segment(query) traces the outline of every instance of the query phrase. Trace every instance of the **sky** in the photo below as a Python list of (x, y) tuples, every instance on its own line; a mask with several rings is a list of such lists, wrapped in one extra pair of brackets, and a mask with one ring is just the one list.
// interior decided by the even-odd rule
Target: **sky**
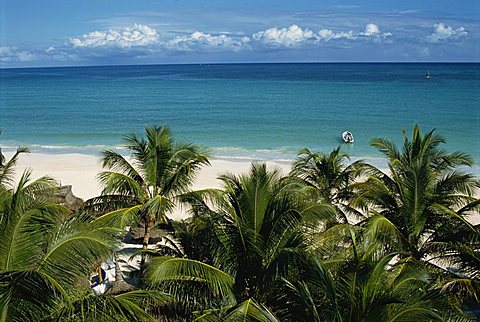
[(383, 0), (363, 1), (298, 0), (290, 1), (245, 0), (239, 1), (221, 0), (0, 0), (0, 68), (19, 67), (142, 64), (275, 62), (433, 62), (480, 62), (480, 0), (418, 0), (388, 1)]

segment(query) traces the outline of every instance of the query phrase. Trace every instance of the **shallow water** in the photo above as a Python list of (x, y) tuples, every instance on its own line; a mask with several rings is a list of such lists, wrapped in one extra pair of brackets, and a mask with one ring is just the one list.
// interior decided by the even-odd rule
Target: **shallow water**
[[(415, 121), (426, 131), (434, 128), (448, 140), (447, 150), (462, 150), (473, 155), (478, 164), (480, 157), (480, 64), (343, 64), (263, 64), (173, 65), (14, 69), (0, 69), (0, 126), (3, 130), (0, 140), (0, 146), (30, 145), (34, 150), (53, 153), (68, 152), (95, 153), (106, 147), (121, 145), (121, 135), (133, 131), (141, 132), (145, 125), (169, 124), (177, 137), (208, 146), (216, 157), (274, 159), (291, 159), (302, 146), (327, 152), (341, 143), (340, 134), (347, 129), (355, 135), (355, 143), (344, 147), (354, 157), (374, 159), (380, 156), (368, 143), (374, 137), (387, 137), (401, 145), (403, 127), (410, 133)], [(425, 74), (428, 69), (433, 79), (425, 80)]]

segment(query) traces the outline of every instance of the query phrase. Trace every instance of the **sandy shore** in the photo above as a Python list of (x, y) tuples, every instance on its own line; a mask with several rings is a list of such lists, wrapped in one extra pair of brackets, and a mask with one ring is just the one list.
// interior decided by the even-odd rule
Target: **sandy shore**
[[(36, 178), (47, 175), (54, 178), (62, 185), (72, 185), (72, 190), (75, 195), (85, 200), (100, 195), (101, 188), (95, 176), (102, 170), (99, 157), (91, 155), (71, 153), (72, 154), (53, 154), (31, 153), (21, 155), (16, 170), (16, 178), (20, 177), (21, 173), (27, 168), (32, 169), (32, 178)], [(220, 188), (220, 182), (217, 178), (221, 175), (227, 173), (241, 174), (248, 172), (252, 160), (224, 159), (211, 159), (211, 166), (202, 168), (192, 188), (196, 190), (208, 188)], [(283, 173), (287, 173), (292, 166), (287, 162), (277, 162), (267, 161), (267, 165), (270, 169), (277, 168)], [(185, 210), (178, 208), (169, 216), (176, 219), (186, 217)], [(475, 218), (468, 219), (475, 224), (480, 223), (480, 215)], [(7, 159), (11, 157), (12, 153), (4, 153)]]
[[(75, 195), (85, 200), (100, 195), (102, 189), (96, 178), (97, 174), (102, 170), (99, 157), (91, 155), (70, 153), (72, 154), (52, 154), (31, 153), (20, 156), (16, 171), (17, 179), (26, 168), (30, 168), (34, 179), (47, 175), (54, 178), (62, 185), (72, 185), (72, 190)], [(220, 188), (220, 181), (216, 179), (221, 175), (227, 173), (239, 174), (248, 172), (251, 162), (250, 160), (239, 160), (211, 159), (211, 166), (202, 168), (192, 188), (196, 190), (208, 188)], [(273, 162), (269, 161), (266, 165), (270, 168), (279, 168), (282, 173), (288, 173), (291, 166), (286, 162)], [(185, 211), (177, 208), (171, 216), (173, 218), (180, 218), (185, 217)], [(12, 153), (5, 153), (7, 160), (11, 157)]]

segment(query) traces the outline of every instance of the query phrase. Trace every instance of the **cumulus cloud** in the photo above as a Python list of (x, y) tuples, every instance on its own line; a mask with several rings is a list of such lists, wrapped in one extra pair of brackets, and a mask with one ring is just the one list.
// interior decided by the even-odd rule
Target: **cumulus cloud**
[(380, 34), (380, 30), (377, 24), (370, 23), (366, 25), (363, 33), (362, 34), (366, 36), (374, 36)]
[(35, 60), (36, 56), (28, 51), (18, 49), (17, 47), (4, 46), (0, 46), (0, 62), (25, 62)]
[(328, 29), (321, 29), (318, 33), (318, 39), (321, 40), (328, 41), (334, 39), (348, 39), (353, 40), (363, 38), (370, 38), (378, 40), (387, 38), (393, 35), (388, 32), (382, 32), (377, 24), (370, 23), (365, 26), (363, 31), (359, 32), (355, 32), (351, 30), (346, 32), (344, 31), (336, 32), (332, 30)]
[(257, 32), (252, 35), (252, 40), (260, 41), (267, 45), (282, 46), (290, 47), (296, 45), (309, 42), (314, 43), (322, 41), (339, 40), (353, 40), (370, 38), (377, 40), (385, 39), (393, 35), (388, 32), (382, 32), (376, 24), (371, 23), (366, 25), (363, 31), (354, 32), (353, 30), (347, 31), (336, 31), (329, 29), (322, 29), (315, 33), (307, 28), (304, 29), (297, 25), (292, 25), (289, 27), (280, 29), (276, 27)]
[(189, 35), (178, 36), (170, 40), (165, 43), (165, 47), (169, 49), (175, 50), (186, 51), (192, 51), (199, 48), (206, 49), (219, 49), (232, 50), (234, 51), (242, 49), (243, 46), (250, 41), (250, 38), (245, 36), (233, 38), (224, 34), (216, 35), (212, 35), (204, 32), (196, 31)]
[(303, 29), (295, 24), (285, 28), (280, 29), (276, 27), (270, 28), (253, 34), (252, 37), (255, 40), (260, 41), (267, 44), (285, 46), (289, 47), (310, 40), (315, 40), (316, 38), (315, 33), (307, 28)]
[(70, 43), (75, 47), (84, 47), (88, 48), (105, 47), (112, 47), (127, 48), (147, 46), (153, 45), (159, 43), (159, 35), (155, 29), (145, 25), (137, 24), (132, 27), (127, 27), (120, 30), (94, 31), (84, 35), (80, 38), (74, 38), (70, 39)]
[(328, 41), (334, 39), (353, 39), (356, 37), (353, 31), (343, 32), (334, 32), (333, 30), (327, 29), (320, 29), (318, 33), (318, 40), (323, 40)]
[(385, 39), (392, 36), (392, 33), (388, 32), (382, 32), (377, 24), (370, 23), (365, 26), (364, 31), (359, 34), (360, 36), (369, 37), (374, 38), (372, 39), (378, 40)]
[(431, 35), (427, 37), (427, 41), (434, 43), (450, 40), (458, 40), (467, 36), (468, 34), (464, 27), (454, 28), (450, 25), (446, 25), (443, 23), (434, 24), (434, 30)]
[[(118, 60), (129, 58), (134, 59), (147, 59), (163, 57), (170, 55), (174, 52), (194, 52), (198, 53), (230, 51), (237, 52), (244, 50), (261, 50), (267, 48), (300, 48), (304, 46), (320, 46), (321, 42), (334, 41), (360, 41), (370, 39), (378, 42), (390, 37), (391, 33), (381, 31), (378, 25), (371, 23), (356, 31), (350, 30), (340, 30), (322, 29), (317, 31), (294, 24), (284, 28), (273, 27), (247, 35), (226, 31), (222, 32), (210, 33), (203, 31), (196, 31), (190, 34), (184, 34), (165, 39), (160, 39), (159, 31), (152, 27), (142, 24), (138, 24), (120, 29), (110, 29), (106, 31), (93, 31), (79, 37), (71, 38), (64, 45), (47, 47), (41, 54), (51, 60), (66, 61), (82, 61), (107, 59)], [(28, 57), (25, 52), (23, 59)]]

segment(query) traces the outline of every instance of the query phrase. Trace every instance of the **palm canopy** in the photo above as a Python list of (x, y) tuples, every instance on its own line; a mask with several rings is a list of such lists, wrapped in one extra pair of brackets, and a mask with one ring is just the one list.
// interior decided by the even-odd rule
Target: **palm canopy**
[(249, 174), (237, 176), (225, 175), (220, 177), (224, 185), (224, 194), (216, 203), (214, 211), (222, 216), (218, 223), (213, 228), (218, 239), (218, 246), (216, 250), (214, 263), (220, 268), (235, 277), (235, 286), (240, 297), (244, 299), (254, 296), (261, 296), (263, 291), (282, 276), (287, 276), (295, 266), (296, 261), (303, 256), (305, 248), (305, 237), (302, 232), (307, 220), (326, 215), (321, 213), (325, 208), (310, 203), (301, 192), (298, 183), (282, 176), (278, 170), (268, 171), (265, 164), (257, 164), (253, 163)]
[(144, 247), (147, 248), (150, 228), (158, 221), (167, 221), (166, 215), (172, 210), (179, 195), (186, 192), (193, 181), (201, 166), (209, 164), (208, 155), (201, 147), (192, 144), (175, 141), (168, 126), (161, 127), (145, 127), (146, 138), (131, 134), (124, 137), (124, 147), (131, 153), (129, 159), (112, 150), (106, 150), (102, 152), (102, 165), (107, 170), (100, 173), (98, 177), (104, 187), (101, 196), (87, 201), (87, 210), (94, 211), (101, 214), (107, 212), (103, 217), (102, 221), (121, 226), (130, 225), (143, 221), (145, 226)]
[(303, 181), (314, 200), (318, 198), (319, 202), (331, 204), (335, 206), (337, 213), (337, 220), (341, 222), (348, 222), (348, 215), (358, 215), (355, 211), (349, 207), (346, 202), (352, 197), (351, 184), (361, 176), (366, 167), (364, 162), (360, 159), (348, 165), (349, 155), (341, 151), (340, 147), (337, 147), (329, 154), (313, 152), (306, 148), (301, 150), (292, 168), (291, 175)]
[(304, 321), (418, 321), (429, 320), (442, 321), (446, 314), (458, 315), (449, 304), (450, 297), (446, 294), (441, 294), (439, 289), (432, 288), (431, 277), (422, 265), (413, 261), (397, 261), (398, 254), (392, 253), (384, 253), (377, 244), (359, 241), (352, 235), (352, 239), (342, 255), (323, 260), (315, 256), (309, 258), (304, 272), (293, 280), (285, 280), (284, 288), (277, 299), (277, 303), (289, 305), (280, 308), (278, 315), (287, 320)]
[(388, 159), (389, 173), (385, 173), (378, 169), (370, 167), (368, 179), (362, 183), (355, 184), (356, 196), (351, 204), (368, 212), (369, 217), (363, 224), (369, 228), (371, 237), (380, 239), (393, 250), (401, 250), (412, 254), (415, 258), (429, 261), (437, 264), (443, 261), (442, 266), (451, 265), (466, 269), (465, 273), (476, 273), (480, 268), (480, 259), (477, 254), (480, 247), (479, 227), (474, 227), (466, 220), (469, 215), (478, 214), (480, 202), (474, 196), (480, 186), (479, 180), (474, 176), (459, 170), (458, 166), (471, 166), (473, 162), (470, 156), (460, 152), (449, 153), (438, 146), (446, 141), (433, 130), (422, 136), (419, 126), (415, 125), (411, 139), (404, 133), (404, 143), (401, 151), (388, 139), (374, 139), (371, 144), (379, 149)]
[(228, 306), (237, 309), (249, 299), (265, 301), (277, 282), (296, 271), (296, 264), (306, 256), (306, 240), (303, 233), (305, 221), (311, 218), (317, 218), (324, 208), (309, 203), (300, 192), (301, 185), (287, 177), (282, 177), (278, 170), (268, 171), (265, 164), (253, 164), (248, 174), (238, 176), (229, 174), (219, 177), (223, 184), (223, 189), (215, 193), (211, 191), (195, 192), (190, 195), (194, 215), (214, 216), (215, 220), (209, 222), (210, 226), (212, 242), (208, 243), (211, 255), (207, 256), (208, 263), (183, 258), (179, 259), (164, 257), (154, 258), (147, 269), (149, 283), (163, 285), (173, 281), (173, 292), (181, 292), (178, 286), (182, 281), (199, 282), (224, 302), (215, 302), (222, 307)]
[(54, 203), (57, 186), (52, 179), (44, 177), (31, 182), (30, 173), (26, 170), (15, 188), (0, 197), (0, 228), (3, 233), (0, 243), (0, 302), (1, 320), (39, 320), (49, 314), (54, 302), (59, 298), (66, 300), (81, 285), (87, 285), (90, 272), (110, 254), (114, 248), (119, 234), (119, 230), (98, 225), (90, 221), (74, 217), (64, 221), (65, 215), (69, 210)]

